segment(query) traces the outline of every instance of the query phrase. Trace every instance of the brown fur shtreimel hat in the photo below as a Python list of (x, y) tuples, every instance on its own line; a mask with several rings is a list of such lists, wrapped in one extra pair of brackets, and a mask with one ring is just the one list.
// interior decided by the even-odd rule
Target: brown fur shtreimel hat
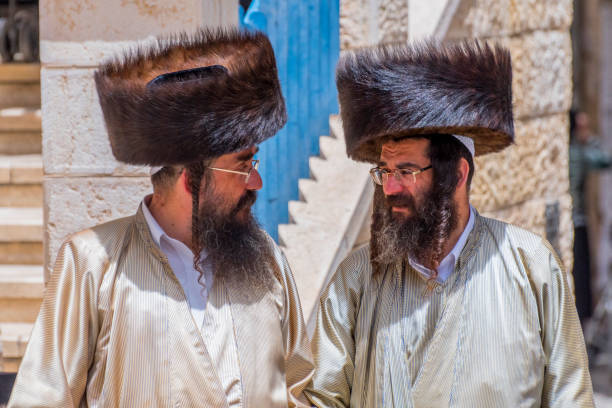
[(241, 150), (261, 142), (277, 133), (287, 121), (286, 109), (279, 82), (273, 48), (264, 33), (242, 31), (237, 29), (213, 30), (204, 29), (190, 35), (184, 34), (158, 39), (151, 45), (129, 51), (122, 56), (104, 64), (95, 72), (95, 81), (113, 153), (118, 160), (127, 163), (153, 166), (180, 165), (209, 159)]
[(380, 46), (346, 53), (340, 59), (336, 73), (336, 81), (339, 95), (340, 110), (349, 157), (360, 161), (377, 162), (380, 154), (381, 143), (388, 138), (424, 134), (453, 134), (471, 137), (474, 141), (476, 155), (499, 151), (512, 143), (514, 138), (511, 86), (512, 79), (511, 60), (509, 52), (499, 46), (492, 47), (474, 40), (467, 40), (457, 44), (443, 44), (428, 42), (411, 45)]

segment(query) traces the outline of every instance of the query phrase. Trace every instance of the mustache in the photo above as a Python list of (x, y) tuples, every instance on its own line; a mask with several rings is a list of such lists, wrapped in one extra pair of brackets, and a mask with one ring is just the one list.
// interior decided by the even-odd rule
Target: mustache
[(255, 202), (257, 198), (257, 194), (256, 191), (251, 190), (247, 190), (239, 200), (235, 206), (231, 213), (231, 215), (235, 215), (236, 214), (244, 208), (249, 207), (251, 207)]
[(388, 209), (391, 209), (391, 207), (405, 207), (414, 210), (416, 207), (416, 205), (413, 197), (408, 195), (391, 195), (386, 197), (385, 203)]

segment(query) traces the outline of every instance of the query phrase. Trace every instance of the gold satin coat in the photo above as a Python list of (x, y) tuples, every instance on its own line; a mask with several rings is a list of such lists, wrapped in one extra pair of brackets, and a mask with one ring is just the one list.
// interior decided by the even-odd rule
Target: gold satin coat
[(573, 299), (559, 261), (546, 241), (520, 228), (476, 215), (474, 227), (450, 277), (443, 284), (437, 284), (431, 294), (426, 294), (426, 280), (408, 265), (404, 274), (400, 264), (374, 279), (372, 274), (368, 247), (362, 247), (350, 255), (339, 267), (320, 300), (316, 329), (312, 344), (316, 367), (313, 382), (305, 392), (309, 399), (319, 407), (488, 407), (593, 407), (592, 389), (584, 342)]
[[(141, 210), (136, 215), (111, 222), (73, 235), (62, 246), (11, 395), (9, 407), (228, 407), (218, 374), (205, 346), (197, 324), (193, 320), (186, 297), (166, 258), (153, 240)], [(300, 405), (299, 399), (312, 374), (312, 359), (295, 284), (288, 265), (279, 249), (274, 247), (282, 276), (272, 293), (254, 288), (249, 298), (227, 286), (238, 352), (243, 407), (283, 407)]]

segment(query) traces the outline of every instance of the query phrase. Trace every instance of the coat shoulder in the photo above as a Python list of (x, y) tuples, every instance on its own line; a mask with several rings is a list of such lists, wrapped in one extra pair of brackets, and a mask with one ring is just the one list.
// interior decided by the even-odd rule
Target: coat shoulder
[(77, 232), (71, 235), (66, 239), (65, 244), (70, 244), (78, 250), (90, 252), (102, 251), (109, 255), (119, 245), (124, 242), (126, 236), (135, 226), (135, 215), (130, 216), (117, 219)]
[(508, 255), (512, 255), (516, 261), (524, 266), (531, 279), (547, 281), (552, 280), (554, 273), (563, 273), (563, 265), (558, 255), (549, 242), (541, 236), (533, 232), (517, 226), (499, 220), (482, 217), (485, 229), (491, 236), (490, 242), (495, 242), (500, 251)]
[(481, 217), (486, 230), (496, 242), (505, 243), (513, 248), (520, 248), (524, 251), (535, 254), (541, 251), (548, 251), (553, 250), (547, 240), (540, 235), (528, 230), (512, 224), (499, 220), (485, 217)]
[(344, 259), (339, 266), (338, 270), (342, 269), (348, 273), (353, 274), (357, 278), (363, 278), (363, 275), (370, 275), (372, 271), (372, 268), (370, 260), (370, 247), (368, 242), (353, 249)]
[(332, 276), (325, 293), (334, 292), (345, 292), (352, 297), (360, 297), (364, 287), (371, 280), (372, 270), (370, 259), (370, 255), (369, 244), (365, 244), (356, 248), (349, 253), (340, 264)]
[(124, 246), (130, 239), (134, 233), (136, 228), (136, 215), (117, 219), (69, 235), (63, 243), (60, 249), (56, 263), (69, 252), (81, 269), (92, 271), (106, 269), (102, 266), (118, 255)]

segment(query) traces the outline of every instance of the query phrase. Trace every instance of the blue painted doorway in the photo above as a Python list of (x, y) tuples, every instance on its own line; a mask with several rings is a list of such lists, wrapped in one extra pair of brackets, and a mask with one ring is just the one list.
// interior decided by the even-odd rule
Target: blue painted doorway
[(278, 224), (289, 223), (288, 200), (298, 200), (298, 179), (309, 177), (308, 157), (319, 154), (319, 136), (329, 135), (329, 115), (338, 112), (337, 97), (334, 79), (335, 68), (339, 55), (339, 0), (240, 0), (240, 24), (243, 28), (263, 31), (268, 35), (275, 52), (280, 81), (288, 112), (288, 123), (276, 136), (262, 143), (258, 155), (263, 186), (253, 210), (265, 230), (278, 242)]

